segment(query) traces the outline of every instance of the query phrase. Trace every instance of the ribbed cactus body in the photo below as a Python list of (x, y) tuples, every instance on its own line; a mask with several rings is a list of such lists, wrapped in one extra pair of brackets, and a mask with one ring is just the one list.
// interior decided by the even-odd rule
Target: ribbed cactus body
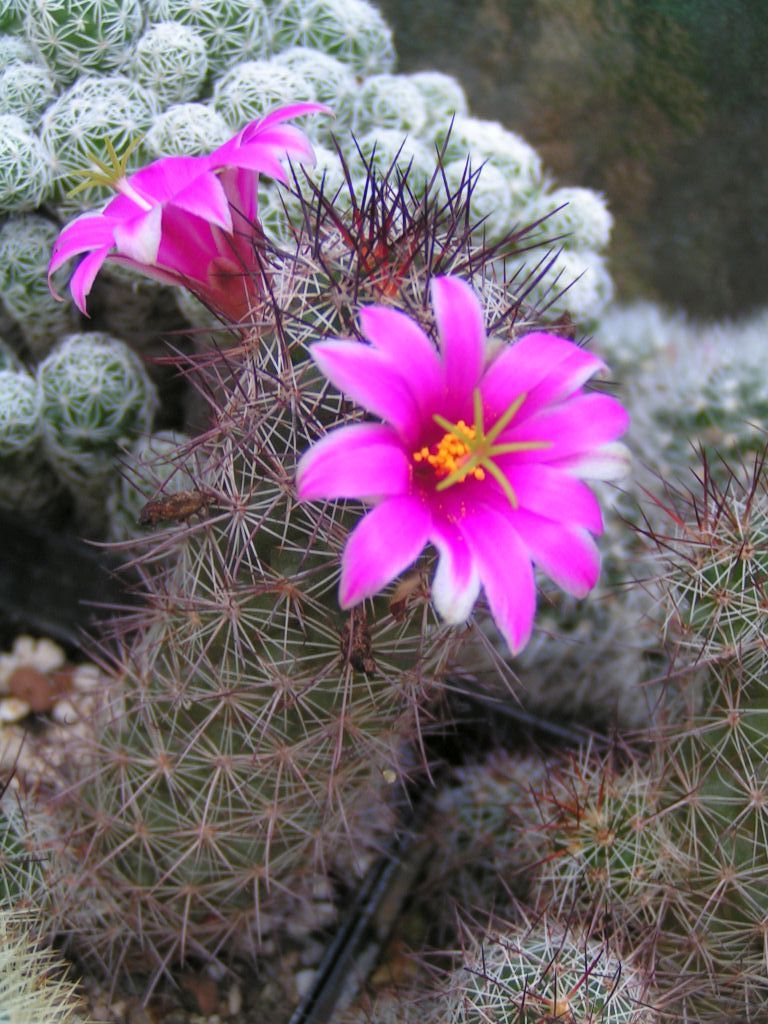
[(391, 30), (375, 7), (366, 0), (277, 0), (271, 11), (273, 31), (272, 44), (275, 52), (297, 46), (310, 47), (331, 55), (348, 64), (358, 74), (363, 76), (392, 71), (395, 59)]
[(173, 21), (155, 23), (137, 41), (132, 52), (129, 65), (131, 73), (141, 85), (152, 89), (162, 104), (180, 103), (193, 100), (199, 95), (208, 72), (208, 59), (205, 39), (190, 26)]
[[(9, 315), (18, 324), (30, 353), (37, 359), (43, 359), (56, 339), (76, 326), (75, 312), (70, 305), (57, 301), (50, 292), (47, 280), (47, 268), (52, 247), (58, 234), (58, 228), (52, 221), (33, 213), (9, 218), (0, 229), (0, 301)], [(63, 291), (66, 285), (66, 272), (59, 271), (52, 280), (52, 285)]]
[(94, 957), (118, 922), (91, 916), (81, 894), (94, 885), (107, 891), (123, 928), (110, 953), (118, 961), (124, 954), (151, 971), (161, 958), (214, 957), (224, 940), (254, 952), (275, 913), (300, 914), (301, 903), (309, 904), (314, 877), (348, 845), (360, 852), (360, 828), (357, 824), (388, 788), (387, 777), (402, 784), (410, 769), (403, 743), (414, 734), (417, 702), (451, 651), (445, 632), (433, 626), (426, 604), (417, 600), (401, 623), (388, 610), (385, 598), (364, 613), (339, 614), (335, 594), (340, 550), (348, 524), (343, 512), (295, 504), (290, 483), (297, 456), (323, 421), (333, 423), (339, 411), (306, 361), (294, 368), (287, 353), (275, 352), (244, 368), (220, 421), (194, 454), (197, 468), (190, 471), (199, 502), (188, 523), (157, 536), (164, 567), (147, 575), (149, 610), (128, 650), (125, 707), (100, 740), (93, 775), (78, 791), (77, 824), (93, 845), (83, 873), (65, 883), (81, 893), (64, 917), (80, 951)]
[(31, 44), (61, 81), (70, 83), (79, 75), (109, 72), (121, 67), (127, 46), (140, 31), (143, 18), (139, 0), (31, 0), (26, 7), (24, 31)]
[(641, 977), (603, 945), (566, 931), (546, 919), (534, 927), (512, 928), (474, 940), (464, 957), (464, 963), (446, 982), (447, 997), (437, 1001), (435, 1014), (421, 1019), (449, 1024), (541, 1024), (546, 1021), (583, 1021), (592, 1024), (646, 1024), (659, 1019), (649, 1004), (647, 988)]
[(41, 141), (33, 132), (25, 120), (16, 114), (1, 114), (0, 119), (0, 213), (34, 210), (50, 195), (53, 177), (50, 165), (50, 155)]
[(36, 124), (43, 111), (52, 100), (55, 94), (55, 83), (48, 69), (36, 63), (12, 63), (0, 73), (0, 114), (11, 114), (19, 116), (32, 125)]

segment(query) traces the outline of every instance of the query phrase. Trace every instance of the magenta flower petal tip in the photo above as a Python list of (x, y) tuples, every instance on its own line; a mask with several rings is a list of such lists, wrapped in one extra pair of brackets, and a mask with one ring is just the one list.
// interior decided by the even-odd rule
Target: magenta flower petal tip
[(613, 477), (626, 467), (626, 450), (617, 439), (629, 423), (625, 410), (614, 398), (582, 390), (587, 380), (604, 369), (602, 361), (570, 341), (539, 331), (500, 349), (487, 341), (481, 303), (469, 285), (455, 276), (434, 279), (431, 294), (437, 331), (436, 344), (404, 313), (376, 305), (360, 311), (361, 330), (367, 342), (345, 339), (319, 342), (311, 348), (316, 365), (332, 384), (380, 421), (336, 428), (313, 446), (301, 459), (297, 483), (300, 500), (361, 499), (371, 506), (350, 535), (343, 555), (339, 600), (344, 609), (374, 595), (407, 569), (431, 543), (439, 555), (431, 592), (437, 612), (450, 624), (468, 619), (482, 588), (499, 630), (514, 654), (529, 641), (536, 612), (535, 565), (571, 594), (582, 597), (597, 581), (600, 558), (593, 538), (603, 530), (597, 498), (582, 480), (591, 477)]
[[(202, 301), (235, 324), (247, 317), (261, 298), (262, 274), (257, 252), (263, 233), (257, 214), (258, 180), (262, 172), (286, 181), (284, 163), (291, 159), (303, 163), (315, 162), (311, 142), (301, 130), (284, 122), (305, 114), (332, 113), (324, 104), (298, 103), (270, 111), (265, 117), (248, 125), (207, 157), (165, 157), (129, 175), (116, 176), (112, 184), (118, 194), (101, 212), (81, 216), (64, 228), (54, 247), (49, 267), (49, 276), (72, 257), (82, 257), (70, 284), (77, 306), (85, 313), (86, 299), (104, 259), (119, 261), (163, 282), (187, 287)], [(236, 276), (239, 287), (230, 286)]]

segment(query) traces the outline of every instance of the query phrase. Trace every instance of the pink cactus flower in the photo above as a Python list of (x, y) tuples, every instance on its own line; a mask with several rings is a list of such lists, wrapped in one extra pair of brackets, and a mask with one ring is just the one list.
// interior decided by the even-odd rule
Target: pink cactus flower
[(229, 141), (205, 157), (165, 157), (126, 177), (124, 164), (115, 157), (116, 173), (113, 178), (94, 175), (94, 180), (108, 181), (119, 193), (99, 213), (82, 215), (65, 227), (54, 245), (48, 278), (70, 258), (86, 253), (71, 278), (70, 287), (75, 304), (87, 316), (86, 299), (104, 262), (108, 259), (137, 269), (166, 284), (183, 285), (223, 317), (236, 324), (247, 317), (259, 299), (261, 275), (256, 249), (262, 236), (257, 214), (259, 173), (264, 173), (285, 184), (287, 175), (281, 161), (290, 158), (300, 163), (314, 164), (313, 148), (302, 130), (283, 122), (300, 115), (316, 112), (331, 113), (321, 104), (304, 103), (273, 110), (260, 120), (249, 123)]
[(432, 281), (431, 292), (440, 350), (410, 317), (376, 305), (360, 311), (360, 330), (370, 343), (344, 339), (314, 343), (310, 353), (326, 378), (362, 408), (386, 422), (365, 422), (334, 429), (303, 455), (298, 466), (297, 489), (300, 500), (358, 499), (372, 506), (352, 532), (343, 553), (339, 597), (341, 606), (347, 608), (378, 592), (414, 562), (429, 542), (439, 555), (431, 596), (438, 612), (449, 624), (466, 621), (483, 587), (493, 617), (512, 651), (519, 652), (530, 638), (535, 610), (534, 564), (568, 592), (581, 598), (596, 584), (600, 557), (593, 536), (603, 531), (599, 503), (582, 478), (616, 478), (626, 469), (627, 450), (616, 440), (628, 426), (628, 414), (617, 400), (604, 394), (584, 392), (581, 385), (605, 366), (599, 358), (569, 341), (544, 333), (531, 333), (498, 352), (487, 347), (481, 304), (468, 284), (457, 278), (443, 277)]

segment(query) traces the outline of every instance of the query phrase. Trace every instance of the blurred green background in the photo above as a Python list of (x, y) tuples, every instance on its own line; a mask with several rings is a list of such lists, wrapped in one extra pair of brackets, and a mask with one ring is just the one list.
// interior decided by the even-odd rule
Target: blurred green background
[(767, 303), (768, 255), (768, 0), (405, 0), (377, 0), (395, 30), (400, 71), (437, 67), (461, 79), (475, 116), (499, 120), (535, 145), (561, 184), (583, 185), (605, 191), (616, 220), (610, 263), (622, 298), (649, 297), (702, 318), (737, 317)]

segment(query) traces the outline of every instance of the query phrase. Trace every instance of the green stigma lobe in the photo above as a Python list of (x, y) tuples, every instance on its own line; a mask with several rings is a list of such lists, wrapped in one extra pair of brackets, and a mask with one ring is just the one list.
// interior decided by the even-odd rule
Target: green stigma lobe
[(525, 401), (527, 394), (523, 393), (513, 401), (487, 434), (484, 433), (484, 413), (480, 389), (476, 388), (473, 393), (474, 424), (473, 429), (474, 436), (461, 426), (450, 421), (438, 414), (433, 414), (433, 420), (444, 430), (455, 437), (467, 447), (469, 454), (465, 461), (436, 486), (436, 491), (443, 491), (464, 480), (475, 470), (482, 469), (488, 472), (499, 485), (514, 510), (519, 507), (518, 499), (511, 483), (499, 466), (493, 460), (498, 456), (523, 451), (543, 450), (552, 446), (551, 441), (535, 441), (517, 442), (495, 445), (495, 441), (511, 422)]

